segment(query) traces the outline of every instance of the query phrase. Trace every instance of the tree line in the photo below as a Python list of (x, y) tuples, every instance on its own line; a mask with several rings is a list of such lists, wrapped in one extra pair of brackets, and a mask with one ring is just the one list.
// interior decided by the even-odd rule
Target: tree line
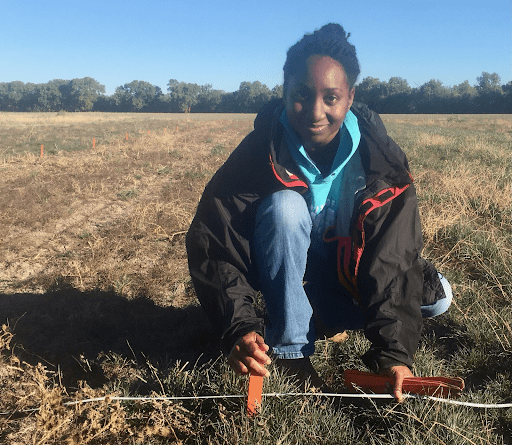
[[(260, 82), (242, 82), (236, 92), (230, 92), (214, 89), (211, 84), (201, 85), (170, 79), (166, 94), (159, 87), (147, 82), (136, 80), (118, 87), (112, 95), (105, 95), (105, 86), (91, 77), (81, 79), (65, 80), (53, 80), (43, 84), (24, 83), (19, 81), (0, 83), (0, 111), (41, 111), (45, 112), (66, 111), (143, 112), (176, 112), (212, 113), (219, 112), (242, 113), (256, 113), (266, 103), (273, 99), (282, 97), (283, 91), (282, 84), (271, 89)], [(381, 113), (512, 113), (512, 81), (502, 86), (500, 76), (496, 73), (483, 72), (474, 86), (467, 81), (452, 87), (444, 86), (441, 81), (433, 79), (418, 87), (412, 88), (405, 79), (394, 77), (385, 82), (372, 77), (365, 77), (356, 87), (356, 100), (365, 103), (374, 110)]]
[(407, 81), (399, 77), (392, 77), (387, 82), (371, 77), (364, 78), (356, 87), (356, 99), (367, 104), (372, 109), (382, 114), (391, 113), (454, 113), (458, 114), (477, 113), (512, 113), (512, 81), (502, 86), (500, 76), (496, 73), (483, 72), (477, 79), (476, 85), (471, 85), (467, 80), (458, 85), (451, 87), (444, 86), (441, 81), (432, 79), (419, 87), (413, 89)]

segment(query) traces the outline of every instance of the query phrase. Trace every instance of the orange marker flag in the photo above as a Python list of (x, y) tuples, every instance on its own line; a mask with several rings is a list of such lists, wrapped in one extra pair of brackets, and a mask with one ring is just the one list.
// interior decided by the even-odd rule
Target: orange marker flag
[(249, 379), (248, 392), (247, 409), (248, 416), (252, 416), (256, 415), (261, 406), (262, 393), (263, 383), (263, 377), (250, 374)]
[(40, 157), (42, 158), (43, 157), (44, 149), (44, 145), (41, 145)]
[(94, 137), (93, 139), (92, 148), (95, 148), (96, 144), (96, 141)]
[(126, 131), (125, 135), (125, 139), (128, 140), (128, 134)]

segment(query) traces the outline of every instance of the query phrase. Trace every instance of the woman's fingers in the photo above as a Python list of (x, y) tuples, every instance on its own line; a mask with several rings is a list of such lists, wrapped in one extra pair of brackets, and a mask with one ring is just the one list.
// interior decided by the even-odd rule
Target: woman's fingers
[(271, 361), (266, 352), (270, 348), (264, 342), (263, 338), (259, 334), (252, 332), (240, 338), (234, 345), (228, 358), (228, 363), (237, 374), (245, 374), (250, 373), (261, 376), (268, 376), (269, 372), (264, 366), (270, 364)]

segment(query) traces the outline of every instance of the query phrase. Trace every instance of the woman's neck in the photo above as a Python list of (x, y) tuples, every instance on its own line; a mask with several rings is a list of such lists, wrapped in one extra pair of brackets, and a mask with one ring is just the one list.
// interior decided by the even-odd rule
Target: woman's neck
[(321, 147), (317, 147), (305, 148), (305, 149), (309, 156), (315, 164), (322, 174), (325, 177), (330, 174), (331, 168), (337, 153), (340, 141), (340, 134), (339, 130), (335, 137), (326, 145)]

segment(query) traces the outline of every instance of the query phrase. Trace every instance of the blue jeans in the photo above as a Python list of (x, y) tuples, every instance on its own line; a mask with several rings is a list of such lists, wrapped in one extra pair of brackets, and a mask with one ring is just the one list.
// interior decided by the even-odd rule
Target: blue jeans
[[(317, 329), (321, 327), (331, 332), (340, 332), (346, 329), (358, 329), (364, 327), (364, 318), (362, 310), (356, 305), (338, 281), (334, 261), (328, 261), (326, 257), (309, 251), (311, 240), (312, 222), (306, 202), (300, 194), (291, 190), (284, 190), (275, 193), (264, 199), (258, 209), (252, 249), (258, 272), (260, 288), (264, 298), (269, 318), (269, 325), (266, 330), (265, 340), (277, 358), (306, 358), (314, 353), (314, 343), (317, 337)], [(451, 303), (451, 289), (447, 280), (442, 276), (441, 281), (445, 290), (446, 297), (429, 306), (422, 306), (422, 317), (433, 317), (446, 311)]]

